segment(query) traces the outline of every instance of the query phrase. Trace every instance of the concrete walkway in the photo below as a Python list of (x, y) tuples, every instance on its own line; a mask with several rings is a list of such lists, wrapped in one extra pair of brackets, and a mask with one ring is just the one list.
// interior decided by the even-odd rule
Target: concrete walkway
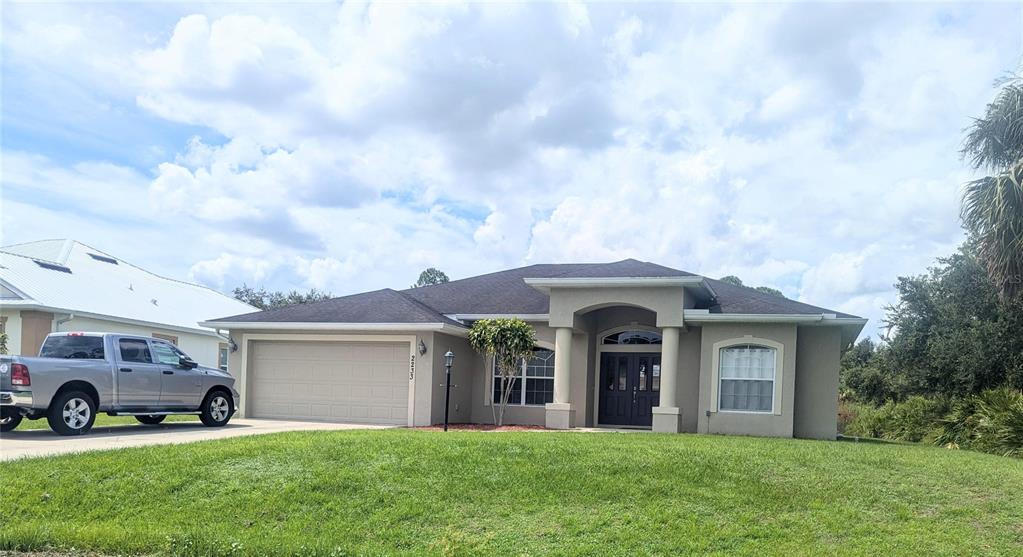
[(176, 444), (207, 440), (291, 431), (369, 429), (384, 429), (392, 426), (258, 419), (236, 419), (231, 420), (228, 425), (220, 428), (208, 428), (197, 422), (174, 422), (153, 426), (143, 426), (139, 425), (95, 427), (85, 436), (62, 437), (47, 429), (8, 432), (0, 436), (0, 461), (19, 458), (162, 444)]

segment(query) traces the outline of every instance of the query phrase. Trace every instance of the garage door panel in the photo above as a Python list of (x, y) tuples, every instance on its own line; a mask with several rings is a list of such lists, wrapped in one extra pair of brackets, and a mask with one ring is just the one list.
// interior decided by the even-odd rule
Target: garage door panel
[(407, 424), (409, 387), (408, 378), (408, 344), (403, 342), (386, 343), (348, 342), (288, 342), (260, 341), (252, 344), (253, 363), (250, 370), (249, 385), (251, 415), (259, 417), (329, 420), (392, 424)]

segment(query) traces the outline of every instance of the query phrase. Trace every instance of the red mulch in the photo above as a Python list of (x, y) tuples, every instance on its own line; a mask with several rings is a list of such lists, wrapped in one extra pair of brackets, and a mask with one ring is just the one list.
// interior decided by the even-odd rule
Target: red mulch
[[(529, 425), (507, 425), (499, 427), (491, 424), (458, 423), (460, 424), (449, 424), (449, 431), (483, 431), (487, 432), (496, 431), (542, 431), (547, 429), (541, 426)], [(431, 426), (423, 426), (415, 427), (414, 429), (434, 431), (443, 431), (443, 425), (433, 425)]]

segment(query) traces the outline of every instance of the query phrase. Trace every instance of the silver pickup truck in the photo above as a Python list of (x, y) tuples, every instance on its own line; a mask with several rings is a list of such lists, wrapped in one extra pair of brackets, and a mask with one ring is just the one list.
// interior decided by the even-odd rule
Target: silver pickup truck
[(35, 419), (46, 417), (51, 429), (60, 435), (78, 435), (89, 432), (98, 411), (111, 415), (132, 415), (143, 424), (158, 424), (169, 414), (198, 414), (205, 425), (214, 427), (223, 426), (230, 420), (239, 401), (239, 394), (234, 388), (234, 378), (224, 371), (199, 366), (171, 343), (158, 339), (138, 336), (104, 333), (62, 332), (48, 335), (41, 348), (39, 357), (0, 356), (0, 432), (7, 432), (16, 428), (24, 418)]

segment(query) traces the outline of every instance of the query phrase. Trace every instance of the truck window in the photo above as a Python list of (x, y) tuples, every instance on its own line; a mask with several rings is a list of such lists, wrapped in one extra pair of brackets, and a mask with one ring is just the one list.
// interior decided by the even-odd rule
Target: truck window
[(40, 350), (40, 357), (71, 359), (105, 359), (103, 338), (96, 336), (75, 336), (61, 335), (47, 337)]
[(157, 358), (158, 363), (168, 365), (179, 366), (181, 355), (168, 343), (156, 341), (158, 342), (153, 342), (153, 350)]
[(147, 341), (138, 339), (119, 339), (119, 347), (121, 359), (124, 362), (147, 363), (152, 363), (152, 356)]

